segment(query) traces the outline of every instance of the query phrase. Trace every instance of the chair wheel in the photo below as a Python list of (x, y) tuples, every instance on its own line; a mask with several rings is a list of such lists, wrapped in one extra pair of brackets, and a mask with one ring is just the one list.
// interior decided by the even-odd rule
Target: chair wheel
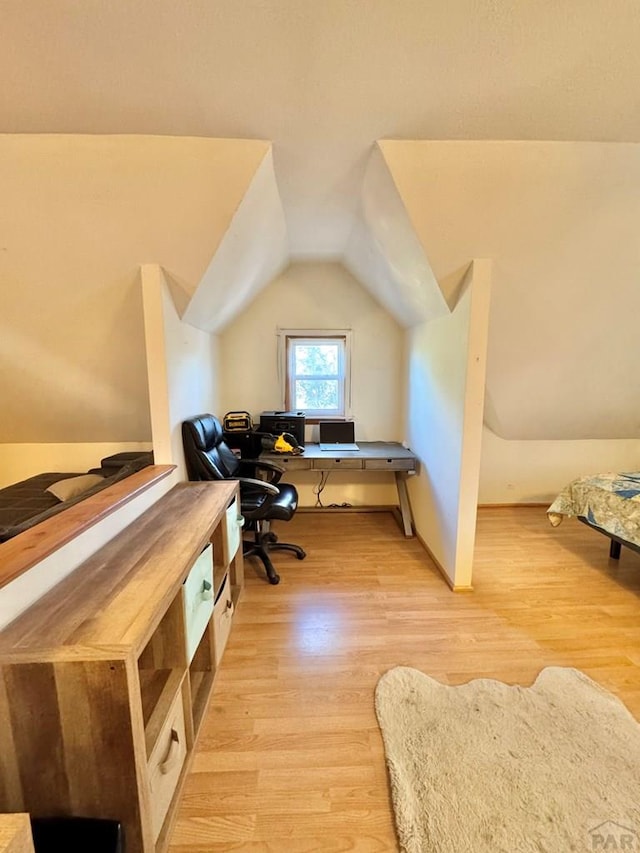
[(302, 560), (307, 556), (305, 551), (303, 550), (299, 551), (301, 552), (296, 552), (297, 559)]
[(269, 532), (264, 536), (264, 540), (269, 543), (274, 544), (278, 541), (278, 537), (275, 533), (271, 532)]
[(269, 582), (271, 585), (275, 585), (279, 584), (280, 580), (280, 576), (276, 574), (268, 577)]

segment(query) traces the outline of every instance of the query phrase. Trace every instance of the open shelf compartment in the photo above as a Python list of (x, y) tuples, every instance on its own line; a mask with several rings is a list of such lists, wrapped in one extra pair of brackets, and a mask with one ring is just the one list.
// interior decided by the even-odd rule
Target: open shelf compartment
[(209, 621), (189, 667), (189, 674), (191, 689), (191, 698), (194, 733), (197, 734), (204, 716), (213, 686), (215, 675), (215, 660), (213, 624)]
[(138, 658), (138, 668), (147, 757), (151, 754), (162, 726), (180, 688), (187, 670), (187, 664), (184, 637), (184, 621), (181, 602), (178, 597), (168, 609)]

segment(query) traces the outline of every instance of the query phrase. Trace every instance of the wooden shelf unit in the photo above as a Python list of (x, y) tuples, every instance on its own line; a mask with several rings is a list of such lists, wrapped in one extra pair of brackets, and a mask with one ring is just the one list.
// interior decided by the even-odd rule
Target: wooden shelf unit
[[(217, 631), (212, 588), (226, 584), (234, 606), (244, 584), (242, 548), (233, 553), (238, 536), (232, 527), (237, 516), (238, 488), (235, 482), (181, 483), (0, 633), (0, 812), (28, 812), (35, 817), (74, 815), (118, 819), (124, 826), (127, 853), (158, 853), (166, 847), (176, 807), (214, 682), (217, 654), (226, 640), (228, 622)], [(226, 602), (226, 619), (233, 617), (233, 607)]]

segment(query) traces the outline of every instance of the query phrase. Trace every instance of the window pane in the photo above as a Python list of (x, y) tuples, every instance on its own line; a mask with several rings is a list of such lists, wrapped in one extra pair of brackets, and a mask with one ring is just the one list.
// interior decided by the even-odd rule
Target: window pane
[(339, 344), (324, 344), (306, 345), (299, 344), (295, 346), (295, 352), (294, 369), (295, 375), (335, 375), (339, 374)]
[(295, 385), (295, 408), (302, 410), (306, 409), (315, 410), (339, 411), (341, 407), (340, 403), (339, 382), (335, 380), (296, 380)]

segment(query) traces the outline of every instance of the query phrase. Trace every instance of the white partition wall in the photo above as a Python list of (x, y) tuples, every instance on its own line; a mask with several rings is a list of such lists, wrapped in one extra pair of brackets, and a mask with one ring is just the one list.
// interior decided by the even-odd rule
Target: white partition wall
[(156, 263), (141, 266), (150, 405), (153, 443), (156, 463), (177, 464), (177, 477), (181, 480), (187, 479), (181, 435), (181, 426), (184, 419), (200, 413), (217, 411), (217, 337), (181, 321), (165, 272)]
[(422, 462), (420, 473), (408, 482), (417, 533), (428, 548), (453, 588), (464, 589), (471, 586), (479, 475), (490, 292), (490, 261), (476, 260), (467, 274), (464, 292), (450, 315), (426, 322), (407, 331), (407, 440)]

